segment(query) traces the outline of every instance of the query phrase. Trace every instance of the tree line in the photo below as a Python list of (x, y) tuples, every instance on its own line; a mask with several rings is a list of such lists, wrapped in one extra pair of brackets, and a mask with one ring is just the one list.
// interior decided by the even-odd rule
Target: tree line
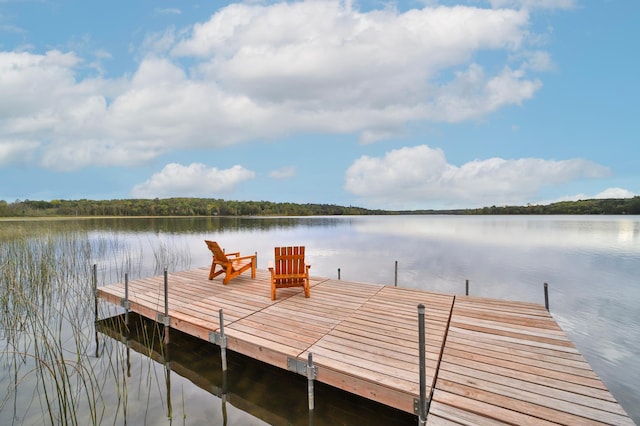
[(347, 207), (335, 205), (321, 204), (276, 203), (267, 201), (240, 201), (217, 199), (193, 198), (171, 198), (161, 199), (154, 199), (70, 200), (35, 201), (31, 200), (17, 200), (11, 204), (0, 200), (0, 216), (7, 217), (81, 216), (86, 217), (111, 216), (264, 216), (354, 215), (383, 214), (378, 210), (372, 210), (351, 206)]
[(559, 202), (545, 205), (509, 206), (495, 206), (471, 209), (435, 210), (375, 210), (358, 207), (327, 204), (316, 204), (278, 203), (266, 201), (242, 201), (200, 198), (132, 199), (97, 200), (53, 200), (49, 201), (17, 200), (11, 203), (0, 200), (0, 217), (30, 217), (75, 216), (91, 217), (112, 216), (122, 217), (131, 216), (300, 216), (422, 214), (485, 215), (555, 215), (586, 215), (599, 214), (620, 215), (625, 214), (636, 215), (640, 214), (640, 196), (631, 198), (619, 199), (595, 199)]

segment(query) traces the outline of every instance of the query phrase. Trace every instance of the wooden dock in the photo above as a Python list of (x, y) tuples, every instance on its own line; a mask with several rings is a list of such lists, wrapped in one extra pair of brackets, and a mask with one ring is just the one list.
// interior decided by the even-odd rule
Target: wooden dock
[[(209, 267), (169, 274), (167, 281), (169, 322), (171, 327), (207, 341), (220, 330), (219, 309), (224, 312), (224, 331), (228, 349), (284, 369), (291, 369), (292, 359), (304, 364), (310, 352), (317, 370), (316, 380), (406, 412), (417, 414), (416, 403), (420, 399), (417, 304), (424, 304), (426, 312), (426, 379), (429, 410), (427, 420), (428, 425), (475, 424), (634, 424), (552, 317), (541, 305), (429, 292), (390, 286), (350, 282), (317, 277), (311, 279), (311, 298), (305, 298), (301, 288), (278, 290), (276, 301), (271, 301), (268, 270), (258, 270), (255, 280), (247, 272), (224, 286), (221, 278), (208, 281)], [(151, 319), (157, 319), (165, 313), (164, 276), (157, 276), (129, 282), (129, 305), (131, 310)], [(124, 282), (98, 288), (98, 298), (120, 305), (125, 297)]]

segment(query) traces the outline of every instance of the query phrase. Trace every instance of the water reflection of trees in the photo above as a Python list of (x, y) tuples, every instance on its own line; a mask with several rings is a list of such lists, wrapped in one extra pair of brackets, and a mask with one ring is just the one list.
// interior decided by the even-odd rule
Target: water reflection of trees
[(338, 227), (353, 222), (354, 217), (114, 217), (112, 218), (90, 218), (35, 221), (20, 221), (0, 222), (0, 240), (2, 239), (3, 229), (13, 228), (12, 234), (18, 228), (22, 228), (27, 233), (37, 235), (43, 228), (60, 232), (71, 231), (94, 231), (140, 233), (146, 232), (180, 234), (249, 231), (264, 231), (302, 227)]

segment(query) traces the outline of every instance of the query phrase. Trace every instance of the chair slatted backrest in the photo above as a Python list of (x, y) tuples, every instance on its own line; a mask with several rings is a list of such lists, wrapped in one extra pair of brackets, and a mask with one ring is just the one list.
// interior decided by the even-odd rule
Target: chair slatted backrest
[(223, 250), (222, 250), (217, 242), (205, 240), (209, 249), (213, 252), (215, 259), (220, 262), (228, 262), (228, 260)]
[(305, 246), (296, 246), (294, 247), (275, 247), (275, 275), (296, 275), (305, 273)]

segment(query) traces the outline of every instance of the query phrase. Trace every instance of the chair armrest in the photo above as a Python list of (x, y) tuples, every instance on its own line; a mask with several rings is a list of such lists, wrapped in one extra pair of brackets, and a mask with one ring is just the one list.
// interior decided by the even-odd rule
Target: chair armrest
[(254, 258), (257, 256), (255, 255), (249, 255), (247, 256), (235, 257), (231, 259), (228, 260), (232, 261), (236, 261), (249, 259)]

